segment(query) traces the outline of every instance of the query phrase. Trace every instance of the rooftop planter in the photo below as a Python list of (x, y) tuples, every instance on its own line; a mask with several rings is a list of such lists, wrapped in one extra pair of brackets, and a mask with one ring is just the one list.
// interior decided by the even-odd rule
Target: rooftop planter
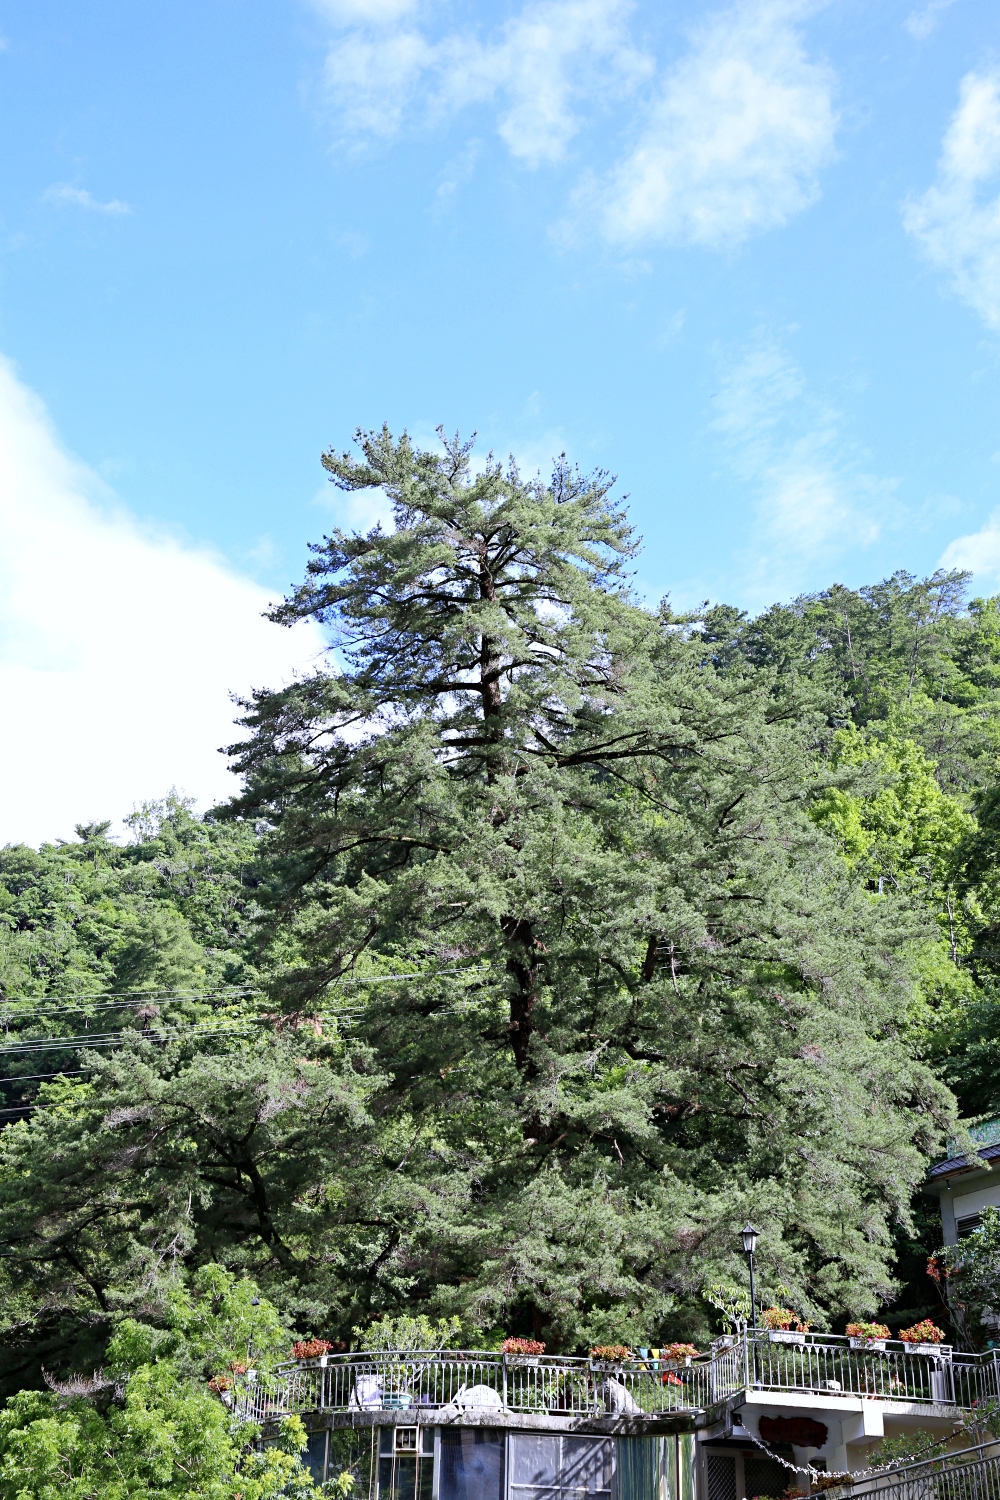
[(908, 1348), (909, 1352), (924, 1354), (941, 1354), (940, 1347), (945, 1338), (944, 1331), (939, 1328), (929, 1319), (925, 1319), (912, 1327), (900, 1331), (899, 1338)]
[(532, 1367), (537, 1367), (539, 1363), (539, 1357), (545, 1353), (545, 1342), (515, 1337), (511, 1337), (503, 1340), (500, 1346), (500, 1352), (505, 1358), (508, 1364)]
[(885, 1325), (872, 1322), (854, 1322), (847, 1325), (846, 1331), (851, 1349), (867, 1349), (884, 1352), (887, 1340), (891, 1337), (889, 1328)]
[(590, 1351), (590, 1363), (592, 1368), (603, 1371), (615, 1370), (624, 1363), (632, 1361), (634, 1357), (631, 1347), (619, 1344), (592, 1347)]
[(773, 1306), (762, 1311), (762, 1322), (771, 1342), (776, 1343), (801, 1345), (805, 1343), (805, 1336), (809, 1329), (809, 1325), (801, 1321), (791, 1309)]

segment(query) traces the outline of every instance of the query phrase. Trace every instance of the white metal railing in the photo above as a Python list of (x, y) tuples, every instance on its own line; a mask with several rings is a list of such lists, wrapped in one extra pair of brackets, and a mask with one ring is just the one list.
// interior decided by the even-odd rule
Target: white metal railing
[(425, 1351), (325, 1356), (281, 1366), (272, 1374), (235, 1377), (234, 1407), (253, 1422), (292, 1412), (413, 1411), (443, 1409), (542, 1413), (643, 1415), (696, 1414), (717, 1406), (742, 1389), (858, 1396), (869, 1399), (944, 1404), (966, 1409), (1000, 1398), (1000, 1362), (993, 1350), (985, 1355), (955, 1353), (949, 1346), (915, 1348), (890, 1339), (876, 1347), (828, 1334), (787, 1335), (759, 1332), (716, 1341), (711, 1352), (680, 1361), (649, 1357), (608, 1364), (587, 1358), (509, 1355), (478, 1351)]
[[(852, 1395), (872, 1399), (951, 1404), (955, 1402), (955, 1357), (950, 1346), (914, 1346), (890, 1339), (873, 1344), (826, 1335), (763, 1334), (751, 1335), (747, 1341), (748, 1385), (771, 1391), (793, 1391)], [(976, 1356), (964, 1356), (970, 1363), (963, 1366), (965, 1386), (979, 1384), (983, 1362)], [(996, 1394), (994, 1361), (987, 1360), (985, 1372)]]
[(867, 1477), (854, 1483), (852, 1497), (862, 1496), (874, 1500), (1000, 1500), (1000, 1457), (995, 1443), (987, 1443), (933, 1459), (897, 1467), (889, 1471)]

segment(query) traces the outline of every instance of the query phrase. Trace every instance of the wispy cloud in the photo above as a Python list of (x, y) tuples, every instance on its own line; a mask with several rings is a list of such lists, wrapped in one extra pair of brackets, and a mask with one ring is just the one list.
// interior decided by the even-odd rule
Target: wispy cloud
[(625, 0), (535, 0), (486, 40), (473, 33), (451, 33), (433, 41), (406, 20), (409, 7), (365, 0), (338, 2), (322, 7), (340, 24), (349, 27), (331, 45), (324, 68), (327, 92), (345, 133), (392, 137), (408, 117), (440, 119), (478, 102), (497, 107), (497, 130), (514, 156), (530, 166), (559, 160), (582, 124), (584, 108), (649, 76), (653, 62), (632, 45), (625, 25), (632, 6)]
[(345, 139), (392, 138), (408, 124), (440, 122), (475, 104), (493, 109), (497, 131), (514, 158), (530, 167), (561, 162), (584, 125), (613, 104), (621, 106), (616, 121), (634, 141), (610, 173), (591, 172), (572, 196), (573, 208), (557, 231), (565, 239), (596, 227), (608, 241), (624, 247), (654, 241), (726, 246), (785, 223), (819, 196), (819, 171), (833, 158), (836, 123), (834, 74), (824, 62), (809, 57), (800, 27), (823, 0), (744, 0), (708, 16), (689, 36), (685, 52), (664, 68), (631, 38), (632, 0), (531, 0), (492, 34), (457, 30), (434, 35), (409, 0), (311, 0), (312, 6), (339, 28), (325, 59), (326, 94)]
[(993, 329), (1000, 329), (1000, 197), (983, 192), (1000, 175), (1000, 68), (969, 72), (961, 81), (959, 103), (945, 134), (934, 183), (922, 196), (910, 199), (904, 207), (904, 225), (933, 265), (950, 273), (954, 289)]
[(498, 39), (486, 44), (472, 38), (453, 38), (444, 44), (445, 80), (440, 99), (447, 108), (458, 108), (470, 103), (502, 99), (498, 130), (513, 156), (531, 165), (560, 160), (583, 121), (580, 108), (641, 81), (652, 73), (653, 60), (632, 46), (624, 25), (632, 6), (617, 0), (551, 0), (530, 6), (507, 23)]
[(71, 184), (53, 184), (42, 195), (43, 201), (59, 205), (78, 207), (88, 211), (113, 216), (129, 215), (132, 211), (128, 204), (115, 198), (104, 202), (94, 198), (89, 191)]
[(416, 0), (311, 0), (312, 8), (339, 27), (363, 24), (377, 27), (393, 24), (416, 9)]
[(94, 474), (64, 451), (41, 403), (0, 359), (0, 691), (13, 731), (0, 739), (0, 842), (71, 836), (75, 822), (123, 816), (136, 801), (162, 795), (174, 784), (207, 803), (231, 794), (237, 787), (216, 747), (236, 739), (230, 693), (289, 680), (298, 666), (307, 669), (322, 641), (312, 626), (287, 632), (261, 619), (269, 594), (215, 556), (139, 526)]
[(954, 4), (954, 0), (930, 0), (927, 4), (911, 12), (904, 21), (905, 28), (915, 40), (923, 41), (934, 31), (942, 14)]
[(978, 580), (995, 582), (1000, 581), (1000, 510), (996, 510), (979, 531), (956, 539), (947, 547), (938, 564), (944, 568), (970, 569)]
[(776, 0), (756, 0), (712, 16), (693, 36), (691, 50), (670, 71), (632, 150), (606, 179), (585, 185), (578, 198), (579, 209), (596, 214), (606, 239), (622, 246), (647, 241), (725, 246), (782, 224), (819, 197), (818, 171), (833, 157), (836, 122), (833, 73), (825, 64), (808, 59), (796, 24), (805, 7)]
[(767, 340), (746, 352), (722, 380), (714, 429), (723, 441), (730, 465), (755, 495), (752, 537), (742, 561), (741, 595), (755, 602), (767, 602), (806, 587), (818, 565), (831, 566), (839, 557), (873, 545), (897, 518), (894, 481), (877, 478), (865, 470), (841, 432), (841, 418), (833, 408), (809, 395), (802, 372), (779, 346)]

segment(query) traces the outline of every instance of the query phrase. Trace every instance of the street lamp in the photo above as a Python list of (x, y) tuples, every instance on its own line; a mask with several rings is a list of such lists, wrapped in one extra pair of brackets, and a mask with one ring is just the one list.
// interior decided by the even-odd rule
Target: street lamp
[(751, 1312), (751, 1330), (756, 1333), (756, 1313), (754, 1271), (754, 1254), (759, 1236), (759, 1231), (748, 1222), (741, 1232), (743, 1250), (748, 1259), (750, 1286)]

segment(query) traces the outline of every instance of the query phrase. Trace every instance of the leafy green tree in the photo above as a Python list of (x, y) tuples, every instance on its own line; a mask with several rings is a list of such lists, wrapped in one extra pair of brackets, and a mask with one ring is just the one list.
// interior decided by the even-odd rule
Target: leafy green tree
[(703, 638), (712, 644), (712, 660), (725, 669), (739, 663), (775, 668), (779, 684), (793, 678), (809, 681), (820, 694), (834, 725), (849, 719), (859, 728), (887, 725), (915, 740), (932, 760), (942, 789), (966, 797), (991, 780), (1000, 729), (1000, 626), (996, 600), (976, 599), (966, 608), (967, 572), (941, 570), (921, 580), (901, 570), (879, 583), (853, 591), (840, 585), (773, 607), (755, 619), (721, 604), (702, 611)]
[(71, 1040), (87, 1032), (114, 1034), (125, 1028), (152, 1031), (211, 1020), (217, 1002), (204, 999), (205, 993), (254, 982), (244, 951), (246, 934), (256, 912), (251, 865), (256, 842), (253, 829), (194, 817), (186, 801), (173, 797), (140, 808), (129, 820), (133, 837), (124, 847), (109, 840), (107, 822), (78, 827), (79, 841), (31, 850), (19, 845), (0, 849), (0, 1007), (8, 1046), (35, 1038), (67, 1039), (67, 1045), (5, 1053), (5, 1105), (32, 1098), (38, 1086), (34, 1074), (79, 1066), (79, 1046)]
[(929, 1262), (928, 1270), (938, 1287), (962, 1347), (969, 1349), (982, 1348), (990, 1337), (994, 1337), (1000, 1308), (1000, 1213), (993, 1207), (984, 1210), (979, 1226), (957, 1244), (946, 1246)]
[(310, 616), (329, 625), (342, 665), (248, 704), (249, 741), (234, 749), (247, 786), (231, 815), (267, 825), (262, 898), (272, 993), (293, 1014), (323, 1004), (350, 975), (418, 975), (371, 987), (354, 1014), (353, 1030), (387, 1080), (375, 1104), (380, 1153), (362, 1190), (340, 1205), (341, 1243), (369, 1239), (353, 1270), (358, 1304), (377, 1310), (423, 1305), (484, 1326), (511, 1320), (571, 1346), (706, 1319), (700, 1288), (723, 1275), (743, 1275), (733, 1231), (749, 1211), (767, 1224), (761, 1254), (813, 1316), (870, 1309), (891, 1288), (890, 1236), (949, 1108), (947, 1095), (910, 1053), (905, 1025), (912, 994), (904, 952), (928, 930), (910, 910), (875, 903), (807, 813), (826, 776), (817, 752), (824, 717), (769, 664), (712, 665), (704, 639), (665, 611), (651, 615), (630, 597), (625, 569), (636, 544), (602, 474), (586, 480), (560, 463), (549, 486), (489, 460), (477, 474), (457, 438), (435, 456), (382, 432), (361, 436), (362, 459), (329, 453), (323, 463), (343, 489), (382, 488), (395, 506), (395, 531), (332, 535), (315, 549), (305, 583), (273, 616), (285, 624)]
[(350, 1182), (358, 1135), (365, 1132), (363, 1085), (335, 1047), (309, 1033), (308, 1042), (292, 1029), (282, 1035), (200, 1045), (195, 1038), (158, 1049), (138, 1038), (109, 1059), (91, 1058), (91, 1081), (60, 1081), (44, 1086), (34, 1116), (0, 1132), (0, 1308), (4, 1329), (0, 1373), (8, 1388), (37, 1381), (40, 1365), (77, 1368), (101, 1361), (104, 1345), (124, 1316), (164, 1315), (183, 1266), (221, 1260), (232, 1268), (258, 1271), (293, 1317), (327, 1316), (344, 1301), (350, 1268), (337, 1253), (320, 1249)]
[(0, 1410), (0, 1498), (13, 1500), (177, 1500), (265, 1500), (282, 1495), (306, 1497), (316, 1492), (298, 1457), (306, 1439), (299, 1418), (286, 1419), (277, 1442), (259, 1448), (256, 1429), (239, 1423), (207, 1383), (207, 1373), (253, 1357), (261, 1367), (287, 1351), (288, 1337), (272, 1307), (254, 1296), (253, 1283), (239, 1281), (219, 1267), (205, 1267), (190, 1290), (175, 1283), (161, 1329), (126, 1318), (119, 1325), (107, 1348), (107, 1370), (61, 1380), (50, 1378), (51, 1392), (20, 1391)]

